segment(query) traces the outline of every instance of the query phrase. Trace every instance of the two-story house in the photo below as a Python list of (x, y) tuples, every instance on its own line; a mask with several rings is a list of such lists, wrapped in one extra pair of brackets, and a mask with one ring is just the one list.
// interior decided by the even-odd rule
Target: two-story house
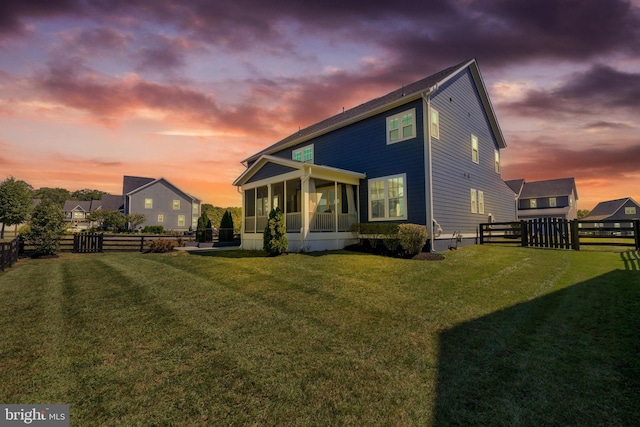
[(557, 218), (571, 220), (576, 219), (578, 210), (577, 205), (578, 195), (575, 180), (572, 176), (571, 178), (566, 178), (528, 182), (523, 179), (510, 180), (506, 182), (516, 195), (518, 219), (547, 218)]
[(246, 169), (233, 183), (241, 189), (243, 199), (242, 248), (261, 249), (263, 232), (269, 211), (277, 206), (284, 212), (290, 251), (311, 251), (341, 248), (357, 240), (350, 226), (358, 222), (387, 222), (423, 224), (429, 229), (429, 245), (432, 250), (446, 249), (453, 234), (460, 234), (466, 243), (475, 241), (479, 224), (492, 218), (497, 221), (511, 221), (516, 218), (514, 194), (501, 178), (500, 152), (506, 145), (476, 61), (470, 60), (451, 67), (303, 129), (243, 160)]
[(158, 179), (132, 176), (123, 176), (124, 214), (131, 214), (140, 213), (145, 215), (146, 220), (141, 226), (163, 226), (165, 230), (182, 231), (196, 228), (198, 218), (201, 212), (201, 201), (178, 188), (162, 177)]
[(100, 210), (115, 210), (122, 213), (124, 208), (123, 203), (123, 196), (119, 195), (112, 195), (104, 194), (100, 200), (85, 201), (69, 200), (65, 201), (63, 208), (64, 220), (68, 227), (76, 231), (80, 230), (84, 230), (95, 225), (88, 218), (90, 213)]
[(640, 205), (634, 199), (627, 197), (598, 203), (594, 209), (582, 220), (587, 221), (579, 226), (584, 229), (596, 228), (601, 228), (605, 227), (604, 223), (599, 221), (614, 221), (613, 224), (606, 224), (607, 227), (620, 228), (631, 227), (631, 221), (640, 219)]

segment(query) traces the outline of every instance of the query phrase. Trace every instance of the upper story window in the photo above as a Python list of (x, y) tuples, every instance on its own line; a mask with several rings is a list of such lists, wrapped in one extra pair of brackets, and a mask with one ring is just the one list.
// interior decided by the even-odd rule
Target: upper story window
[(406, 183), (406, 174), (397, 175), (371, 179), (369, 181), (369, 220), (373, 221), (380, 220), (400, 220), (407, 219), (407, 215), (406, 208), (407, 204), (405, 187)]
[(478, 211), (477, 192), (477, 190), (473, 189), (470, 190), (471, 209), (471, 213), (477, 213)]
[(495, 171), (496, 173), (500, 173), (500, 154), (498, 150), (495, 150), (494, 153), (494, 157)]
[(475, 163), (479, 163), (479, 154), (478, 141), (478, 137), (472, 134), (471, 139), (472, 161)]
[(439, 112), (431, 107), (431, 117), (430, 122), (431, 132), (431, 136), (434, 138), (439, 139)]
[(530, 199), (529, 203), (529, 207), (532, 208), (537, 208), (537, 199)]
[(636, 213), (636, 207), (625, 207), (625, 215), (635, 215)]
[(390, 144), (402, 141), (416, 137), (416, 131), (415, 108), (389, 117), (387, 117), (387, 144)]
[(145, 198), (145, 209), (153, 209), (153, 199), (151, 198)]
[(180, 200), (173, 200), (172, 206), (173, 208), (173, 210), (180, 210)]
[(313, 144), (292, 151), (292, 159), (296, 161), (311, 163), (313, 163), (314, 157), (314, 149)]
[(549, 200), (549, 207), (557, 207), (557, 198), (555, 197), (550, 197)]
[(199, 207), (197, 203), (193, 203), (192, 206), (192, 213), (197, 215), (199, 212)]

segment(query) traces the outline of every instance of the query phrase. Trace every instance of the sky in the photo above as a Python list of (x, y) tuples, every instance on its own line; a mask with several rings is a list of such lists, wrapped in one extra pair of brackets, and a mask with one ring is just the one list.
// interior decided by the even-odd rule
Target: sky
[(0, 2), (0, 180), (12, 176), (38, 188), (95, 189), (121, 195), (123, 175), (163, 178), (206, 203), (224, 207), (241, 205), (241, 197), (231, 182), (245, 170), (240, 161), (300, 129), (465, 60), (476, 58), (508, 146), (501, 153), (503, 180), (523, 178), (529, 181), (576, 177), (579, 209), (592, 209), (599, 201), (631, 197), (640, 203), (640, 0), (435, 0), (427, 1), (333, 0), (309, 2), (296, 0), (178, 0), (22, 0)]

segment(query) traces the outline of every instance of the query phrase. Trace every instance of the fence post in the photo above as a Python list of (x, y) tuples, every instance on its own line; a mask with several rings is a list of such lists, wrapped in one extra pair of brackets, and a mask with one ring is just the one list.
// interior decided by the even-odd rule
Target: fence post
[(480, 239), (479, 243), (480, 245), (484, 244), (484, 224), (480, 223), (482, 224), (479, 224), (479, 229)]
[(527, 225), (526, 221), (522, 220), (520, 222), (521, 246), (523, 247), (527, 247), (528, 245), (528, 236)]
[(143, 252), (144, 250), (144, 236), (145, 235), (141, 236), (141, 239), (140, 252)]
[(636, 219), (637, 220), (633, 220), (633, 229), (635, 240), (635, 246), (636, 250), (640, 250), (640, 220)]
[(575, 219), (570, 222), (571, 238), (571, 243), (572, 249), (576, 250), (580, 250), (579, 231), (579, 223), (577, 219)]

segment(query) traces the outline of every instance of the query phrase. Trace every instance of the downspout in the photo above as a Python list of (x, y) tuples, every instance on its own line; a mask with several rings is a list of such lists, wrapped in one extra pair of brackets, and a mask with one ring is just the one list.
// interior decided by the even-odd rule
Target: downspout
[(425, 186), (426, 195), (426, 199), (428, 202), (426, 225), (429, 232), (430, 251), (434, 253), (434, 236), (433, 219), (434, 221), (433, 208), (432, 159), (432, 144), (430, 124), (430, 116), (431, 112), (430, 99), (429, 95), (437, 89), (437, 84), (421, 95), (422, 96), (425, 108), (423, 110), (423, 122), (426, 146), (425, 155), (425, 178), (428, 179), (428, 185)]

